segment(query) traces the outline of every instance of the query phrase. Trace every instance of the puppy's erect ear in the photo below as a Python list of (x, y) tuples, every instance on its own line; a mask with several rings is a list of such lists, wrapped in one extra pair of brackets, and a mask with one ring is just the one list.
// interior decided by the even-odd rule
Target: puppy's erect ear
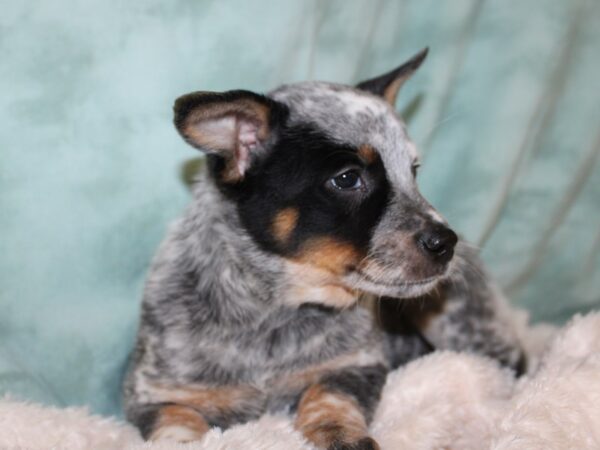
[(185, 95), (177, 99), (174, 106), (174, 122), (177, 129), (184, 139), (193, 146), (211, 154), (217, 154), (225, 160), (224, 180), (231, 182), (240, 181), (256, 155), (261, 153), (278, 120), (281, 120), (285, 110), (284, 106), (265, 96), (248, 91), (238, 90), (220, 93), (212, 92), (196, 92)]
[(385, 74), (378, 77), (361, 82), (356, 87), (360, 89), (382, 97), (393, 106), (395, 106), (397, 95), (400, 88), (404, 83), (419, 67), (427, 56), (428, 48), (426, 47), (407, 61), (397, 68)]

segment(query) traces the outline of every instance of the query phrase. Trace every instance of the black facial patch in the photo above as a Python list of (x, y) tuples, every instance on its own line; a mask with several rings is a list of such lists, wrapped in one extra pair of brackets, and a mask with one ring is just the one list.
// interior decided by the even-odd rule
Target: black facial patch
[[(210, 155), (213, 176), (222, 191), (237, 204), (242, 222), (257, 243), (264, 249), (287, 256), (292, 256), (311, 238), (330, 238), (353, 247), (360, 253), (366, 252), (373, 229), (378, 222), (388, 201), (390, 189), (383, 164), (378, 157), (367, 163), (359, 153), (359, 149), (336, 142), (314, 126), (307, 125), (280, 128), (278, 139), (262, 161), (257, 161), (247, 172), (243, 180), (236, 184), (227, 184), (219, 181), (218, 175), (222, 162)], [(363, 180), (363, 188), (354, 191), (337, 189), (329, 181), (347, 169), (357, 169)], [(277, 221), (284, 222), (280, 227)]]

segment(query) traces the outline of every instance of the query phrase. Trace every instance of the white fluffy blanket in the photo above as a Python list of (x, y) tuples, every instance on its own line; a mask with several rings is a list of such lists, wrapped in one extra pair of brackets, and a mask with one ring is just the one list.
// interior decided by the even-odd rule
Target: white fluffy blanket
[[(503, 449), (600, 449), (600, 312), (576, 318), (548, 340), (532, 372), (518, 381), (490, 360), (477, 356), (447, 352), (433, 353), (390, 374), (371, 431), (383, 449), (458, 449), (462, 450)], [(223, 432), (213, 429), (202, 442), (183, 445), (169, 442), (144, 443), (132, 427), (114, 420), (90, 415), (83, 409), (57, 409), (5, 400), (0, 401), (0, 449), (93, 449), (162, 450), (181, 449), (194, 450), (219, 449), (303, 450), (311, 448), (293, 428), (289, 418), (268, 416), (256, 422), (238, 426)], [(530, 332), (527, 342), (533, 352), (547, 330)]]

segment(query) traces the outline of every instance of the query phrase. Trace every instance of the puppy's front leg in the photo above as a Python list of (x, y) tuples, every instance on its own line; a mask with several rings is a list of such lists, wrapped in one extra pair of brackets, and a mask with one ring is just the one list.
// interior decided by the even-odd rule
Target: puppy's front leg
[(264, 412), (264, 399), (260, 390), (248, 385), (209, 386), (197, 384), (183, 385), (169, 385), (150, 382), (146, 382), (141, 395), (144, 399), (152, 401), (147, 403), (131, 403), (127, 409), (127, 418), (139, 428), (144, 438), (150, 440), (158, 440), (167, 439), (182, 442), (199, 441), (211, 427), (227, 428), (233, 425), (258, 418)]
[(306, 438), (319, 448), (333, 450), (374, 450), (379, 449), (378, 444), (368, 436), (368, 426), (379, 400), (382, 388), (385, 381), (387, 369), (383, 364), (363, 367), (351, 367), (325, 376), (317, 383), (309, 387), (304, 393), (299, 402), (296, 421), (296, 428), (302, 432)]

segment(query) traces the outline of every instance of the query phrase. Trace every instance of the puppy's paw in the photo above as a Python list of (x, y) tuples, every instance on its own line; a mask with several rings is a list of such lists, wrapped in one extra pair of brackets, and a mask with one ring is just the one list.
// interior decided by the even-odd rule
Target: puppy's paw
[(335, 442), (329, 446), (328, 450), (380, 450), (380, 447), (375, 440), (369, 437), (364, 437), (358, 441), (352, 442), (341, 442), (339, 441)]
[(169, 405), (160, 408), (157, 412), (153, 428), (148, 435), (147, 439), (153, 441), (166, 440), (184, 443), (202, 440), (203, 437), (210, 428), (206, 421), (198, 412), (191, 408), (181, 405)]
[(171, 425), (156, 429), (149, 437), (149, 440), (154, 441), (161, 441), (165, 440), (173, 442), (184, 443), (199, 441), (201, 441), (206, 431), (202, 430), (197, 430), (181, 425)]

